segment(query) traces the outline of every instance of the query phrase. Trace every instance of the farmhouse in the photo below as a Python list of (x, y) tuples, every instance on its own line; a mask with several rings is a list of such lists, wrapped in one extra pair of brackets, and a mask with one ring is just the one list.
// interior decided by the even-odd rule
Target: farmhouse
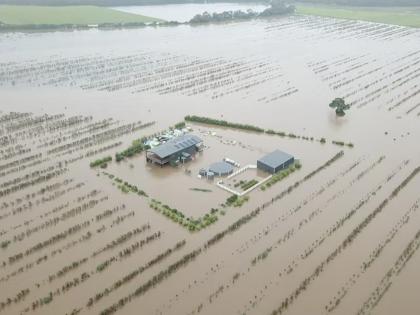
[(153, 148), (146, 151), (146, 161), (162, 166), (169, 163), (174, 165), (188, 161), (199, 151), (201, 150), (202, 140), (198, 137), (194, 135), (186, 134), (172, 139), (158, 146)]
[(257, 161), (257, 165), (258, 169), (260, 169), (269, 173), (273, 174), (288, 167), (289, 166), (294, 163), (294, 157), (291, 155), (282, 151), (278, 150), (277, 150), (268, 154), (261, 158)]

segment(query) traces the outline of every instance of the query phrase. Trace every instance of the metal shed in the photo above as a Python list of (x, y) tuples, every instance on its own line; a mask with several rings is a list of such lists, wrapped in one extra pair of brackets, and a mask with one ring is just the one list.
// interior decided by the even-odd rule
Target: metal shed
[(146, 151), (146, 158), (148, 162), (150, 162), (161, 165), (161, 166), (174, 161), (181, 160), (185, 161), (189, 159), (199, 150), (198, 146), (202, 143), (202, 139), (194, 135), (187, 134), (172, 139), (167, 142), (156, 147)]
[(269, 173), (273, 174), (287, 168), (289, 166), (294, 163), (294, 158), (293, 156), (289, 154), (279, 150), (275, 150), (261, 158), (257, 161), (257, 165), (258, 169), (260, 169)]
[(218, 176), (225, 176), (230, 174), (233, 173), (234, 169), (234, 167), (230, 164), (226, 162), (222, 161), (224, 162), (217, 162), (210, 165), (209, 170), (211, 172)]

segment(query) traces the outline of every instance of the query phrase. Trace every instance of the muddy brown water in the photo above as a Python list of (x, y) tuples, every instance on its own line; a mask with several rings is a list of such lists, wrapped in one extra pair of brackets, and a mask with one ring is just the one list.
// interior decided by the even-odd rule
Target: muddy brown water
[[(96, 314), (134, 291), (149, 279), (193, 249), (202, 248), (205, 242), (324, 163), (341, 149), (344, 156), (213, 246), (203, 252), (196, 259), (138, 298), (134, 298), (116, 313), (125, 314), (271, 314), (319, 265), (420, 163), (417, 141), (420, 132), (418, 110), (408, 111), (419, 104), (419, 30), (376, 24), (297, 16), (289, 18), (205, 26), (103, 31), (0, 34), (1, 112), (30, 112), (36, 115), (64, 113), (68, 117), (75, 115), (93, 116), (95, 121), (112, 117), (122, 124), (139, 120), (146, 122), (156, 121), (155, 125), (97, 146), (123, 141), (122, 146), (70, 164), (68, 172), (50, 183), (71, 178), (86, 185), (55, 200), (36, 205), (30, 210), (0, 220), (0, 230), (5, 230), (2, 241), (45, 221), (43, 214), (68, 201), (71, 205), (60, 213), (78, 205), (77, 198), (95, 189), (109, 200), (0, 250), (0, 262), (76, 224), (89, 220), (92, 225), (80, 232), (0, 269), (0, 279), (46, 254), (48, 259), (0, 284), (0, 303), (27, 287), (31, 292), (24, 300), (5, 307), (0, 314), (21, 314), (28, 306), (30, 314), (68, 314), (80, 308), (79, 314)], [(257, 190), (250, 193), (250, 200), (239, 208), (229, 208), (213, 225), (193, 234), (148, 207), (148, 199), (120, 192), (101, 171), (89, 169), (89, 162), (122, 149), (139, 137), (163, 130), (183, 119), (188, 113), (251, 124), (317, 139), (325, 136), (327, 143), (271, 136), (191, 124), (195, 134), (203, 138), (207, 148), (183, 168), (156, 168), (146, 164), (143, 154), (117, 164), (112, 161), (106, 171), (146, 191), (150, 196), (184, 212), (188, 216), (199, 217), (223, 203), (229, 195), (213, 183), (196, 177), (199, 169), (228, 156), (246, 166), (276, 148), (293, 154), (302, 161), (303, 168), (265, 191)], [(343, 250), (287, 309), (286, 314), (327, 314), (325, 307), (389, 232), (418, 197), (419, 178), (415, 177), (362, 231), (350, 246)], [(419, 213), (415, 212), (369, 268), (357, 280), (332, 314), (356, 314), (418, 230)], [(416, 251), (371, 314), (417, 314), (419, 305), (414, 293), (420, 289), (417, 267), (420, 257)], [(185, 238), (186, 246), (89, 307), (85, 307), (89, 298)], [(390, 176), (405, 159), (410, 160), (342, 226), (329, 236), (305, 259), (299, 258), (307, 249), (372, 190)], [(96, 266), (155, 231), (162, 231), (162, 236), (128, 257), (112, 264), (104, 272), (96, 272)], [(84, 272), (91, 278), (32, 311), (32, 302), (44, 298)], [(122, 235), (147, 223), (151, 226), (149, 230), (93, 258), (89, 255)], [(328, 106), (332, 98), (345, 95), (355, 104), (345, 117), (338, 119)], [(70, 263), (90, 256), (86, 263), (50, 283), (47, 277)], [(89, 230), (93, 237), (50, 258), (50, 252), (78, 239)], [(1, 203), (24, 197), (40, 188), (40, 184), (0, 199)], [(95, 215), (122, 204), (127, 208), (97, 223)], [(112, 87), (119, 82), (133, 82), (115, 91), (102, 91), (97, 88), (81, 89), (88, 84)], [(69, 159), (86, 150), (60, 157), (52, 156), (48, 163), (28, 169), (34, 171), (59, 160)], [(381, 156), (386, 158), (357, 181), (356, 177)], [(277, 242), (289, 229), (295, 229), (291, 238), (276, 247)], [(272, 246), (269, 256), (253, 265), (252, 260)], [(352, 149), (331, 144), (332, 140), (353, 142)], [(136, 214), (117, 224), (112, 224), (113, 220), (132, 211)], [(199, 62), (202, 66), (185, 73), (192, 62)], [(31, 67), (40, 63), (52, 70), (48, 72)], [(278, 219), (300, 205), (300, 209), (283, 220)], [(15, 178), (24, 171), (1, 178), (1, 182)], [(208, 193), (193, 191), (189, 188), (210, 189)], [(136, 57), (125, 64), (119, 58)], [(227, 64), (233, 72), (222, 73)], [(97, 232), (103, 225), (107, 226), (105, 232)], [(17, 69), (26, 70), (21, 77)], [(27, 225), (11, 229), (27, 221)], [(233, 282), (236, 272), (241, 276)], [(72, 72), (78, 62), (78, 72)], [(319, 215), (310, 215), (320, 209)]]

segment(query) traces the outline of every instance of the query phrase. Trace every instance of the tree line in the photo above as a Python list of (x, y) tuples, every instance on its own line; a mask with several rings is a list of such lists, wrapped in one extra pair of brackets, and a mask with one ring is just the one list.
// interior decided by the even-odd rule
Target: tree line
[(240, 10), (234, 11), (225, 11), (220, 13), (216, 13), (210, 14), (209, 12), (205, 12), (202, 14), (197, 14), (188, 22), (192, 24), (205, 23), (228, 21), (235, 20), (247, 20), (260, 17), (267, 17), (283, 15), (291, 14), (295, 12), (295, 6), (287, 4), (282, 0), (272, 0), (269, 7), (260, 13), (254, 11), (249, 9), (245, 12)]

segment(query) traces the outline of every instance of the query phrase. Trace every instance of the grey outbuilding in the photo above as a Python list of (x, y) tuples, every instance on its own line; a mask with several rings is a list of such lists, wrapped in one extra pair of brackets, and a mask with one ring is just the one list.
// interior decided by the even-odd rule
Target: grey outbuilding
[(294, 163), (294, 157), (289, 154), (279, 150), (275, 150), (261, 158), (257, 161), (257, 165), (258, 169), (262, 170), (271, 174), (276, 173), (287, 168)]
[(217, 162), (212, 164), (209, 168), (209, 172), (210, 172), (217, 176), (226, 176), (234, 172), (234, 166), (226, 162), (222, 161), (223, 162)]

